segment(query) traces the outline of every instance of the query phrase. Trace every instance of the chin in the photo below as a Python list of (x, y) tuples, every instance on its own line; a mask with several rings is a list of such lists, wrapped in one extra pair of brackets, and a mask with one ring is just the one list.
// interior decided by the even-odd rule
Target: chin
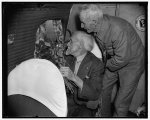
[(71, 55), (71, 50), (69, 49), (67, 49), (65, 53), (67, 55)]
[(93, 30), (91, 29), (87, 29), (85, 30), (89, 33), (93, 32)]

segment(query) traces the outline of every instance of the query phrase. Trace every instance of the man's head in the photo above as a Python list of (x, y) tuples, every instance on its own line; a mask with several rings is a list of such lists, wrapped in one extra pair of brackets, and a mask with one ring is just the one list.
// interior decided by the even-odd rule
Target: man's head
[(67, 46), (68, 46), (68, 48), (66, 52), (66, 55), (69, 55), (70, 54), (76, 57), (81, 55), (87, 52), (87, 51), (91, 51), (93, 47), (93, 37), (90, 35), (82, 31), (78, 31), (74, 32), (72, 36), (70, 41)]
[(94, 4), (86, 4), (82, 6), (81, 9), (79, 16), (81, 21), (81, 27), (87, 30), (88, 33), (95, 32), (96, 32), (97, 23), (98, 24), (100, 24), (100, 22), (103, 17), (103, 13), (101, 9), (99, 8), (100, 7)]

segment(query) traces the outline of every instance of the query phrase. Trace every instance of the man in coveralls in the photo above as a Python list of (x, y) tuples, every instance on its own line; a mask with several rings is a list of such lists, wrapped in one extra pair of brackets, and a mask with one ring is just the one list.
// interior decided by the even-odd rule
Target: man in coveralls
[(88, 5), (83, 5), (81, 8), (80, 14), (81, 27), (87, 30), (88, 34), (94, 32), (94, 35), (101, 50), (103, 54), (103, 59), (105, 63), (105, 73), (103, 81), (103, 85), (102, 106), (102, 116), (105, 117), (111, 117), (111, 96), (113, 85), (117, 82), (115, 81), (119, 80), (119, 88), (115, 101), (115, 110), (114, 117), (127, 117), (127, 115), (131, 101), (137, 87), (140, 77), (144, 71), (144, 47), (139, 36), (135, 30), (130, 23), (123, 19), (114, 16), (104, 15), (100, 7), (95, 4), (86, 4)]

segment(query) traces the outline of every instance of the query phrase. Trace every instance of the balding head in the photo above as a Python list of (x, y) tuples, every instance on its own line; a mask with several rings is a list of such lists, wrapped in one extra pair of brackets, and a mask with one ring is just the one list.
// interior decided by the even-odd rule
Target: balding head
[(75, 31), (71, 37), (71, 39), (69, 43), (67, 44), (68, 48), (66, 52), (66, 55), (69, 55), (70, 54), (76, 57), (81, 55), (87, 52), (87, 51), (91, 51), (93, 48), (93, 37), (90, 35), (82, 31), (76, 31), (76, 33)]
[(76, 37), (79, 42), (83, 43), (83, 46), (86, 51), (91, 51), (93, 47), (93, 40), (94, 38), (90, 35), (82, 31), (77, 31), (73, 33), (72, 38), (75, 37)]

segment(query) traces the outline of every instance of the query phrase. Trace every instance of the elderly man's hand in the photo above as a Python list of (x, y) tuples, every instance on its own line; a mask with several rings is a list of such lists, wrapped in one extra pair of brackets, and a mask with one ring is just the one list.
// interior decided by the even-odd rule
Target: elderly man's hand
[(62, 67), (61, 66), (60, 71), (63, 77), (65, 77), (69, 79), (70, 80), (75, 81), (75, 76), (73, 72), (71, 71), (69, 67)]
[(61, 73), (63, 77), (69, 78), (67, 79), (72, 81), (82, 90), (83, 85), (83, 81), (71, 71), (69, 67), (61, 67), (60, 70)]

